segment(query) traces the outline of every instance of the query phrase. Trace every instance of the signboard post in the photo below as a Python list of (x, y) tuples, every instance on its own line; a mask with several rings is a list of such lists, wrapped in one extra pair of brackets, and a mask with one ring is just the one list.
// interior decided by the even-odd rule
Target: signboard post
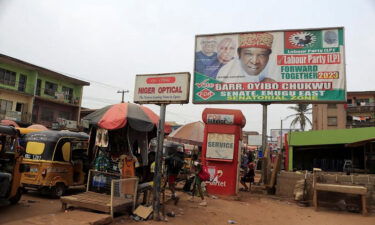
[(181, 104), (189, 102), (190, 73), (186, 72), (181, 73), (150, 74), (144, 75), (137, 75), (136, 78), (134, 93), (134, 102), (142, 104), (156, 104), (160, 105), (160, 118), (158, 126), (157, 138), (158, 142), (155, 160), (155, 171), (153, 193), (153, 216), (155, 220), (160, 220), (160, 203), (161, 181), (161, 161), (163, 149), (165, 117), (166, 109), (167, 104)]

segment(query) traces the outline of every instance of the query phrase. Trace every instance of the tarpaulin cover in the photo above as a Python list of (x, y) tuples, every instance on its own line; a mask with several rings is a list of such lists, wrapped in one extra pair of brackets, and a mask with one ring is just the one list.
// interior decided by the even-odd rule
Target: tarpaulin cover
[(119, 104), (111, 105), (97, 110), (83, 118), (84, 120), (88, 120), (90, 124), (96, 125), (101, 128), (109, 130), (113, 130), (122, 128), (129, 124), (130, 127), (138, 131), (145, 132), (151, 131), (158, 122), (159, 116), (150, 109), (146, 107), (137, 104), (129, 103), (121, 103)]

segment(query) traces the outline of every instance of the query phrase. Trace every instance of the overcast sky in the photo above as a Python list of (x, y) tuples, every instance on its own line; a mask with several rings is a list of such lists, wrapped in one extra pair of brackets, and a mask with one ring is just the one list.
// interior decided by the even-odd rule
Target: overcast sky
[[(375, 0), (340, 0), (334, 1), (324, 0), (304, 1), (270, 0), (254, 1), (188, 0), (184, 1), (174, 0), (169, 1), (155, 0), (146, 1), (140, 0), (63, 0), (0, 0), (0, 52), (19, 59), (91, 82), (91, 86), (84, 88), (83, 107), (98, 108), (121, 101), (121, 96), (116, 90), (125, 89), (131, 92), (124, 97), (126, 101), (132, 102), (135, 74), (178, 72), (189, 71), (193, 76), (194, 48), (194, 36), (200, 34), (290, 29), (332, 27), (345, 26), (347, 86), (348, 91), (373, 91), (375, 82), (374, 66), (375, 62)], [(233, 108), (242, 110), (247, 120), (245, 130), (262, 131), (262, 106), (257, 104), (247, 105), (168, 105), (166, 120), (184, 123), (201, 120), (202, 110), (207, 107)], [(293, 112), (286, 105), (274, 105), (268, 106), (268, 129), (280, 129), (280, 120)], [(159, 107), (152, 105), (148, 106), (159, 114)], [(284, 122), (284, 128), (289, 126), (291, 120)]]

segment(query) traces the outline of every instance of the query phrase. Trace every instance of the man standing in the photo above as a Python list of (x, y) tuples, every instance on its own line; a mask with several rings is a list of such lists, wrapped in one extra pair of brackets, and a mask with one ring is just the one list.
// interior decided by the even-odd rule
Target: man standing
[(216, 78), (218, 72), (221, 68), (222, 67), (233, 59), (235, 52), (235, 43), (232, 38), (223, 38), (219, 43), (217, 47), (217, 56), (216, 60), (213, 61), (211, 65), (208, 65), (205, 69), (205, 75), (210, 76), (208, 77)]
[(202, 39), (200, 43), (201, 47), (201, 51), (197, 52), (196, 51), (195, 71), (201, 74), (206, 75), (207, 75), (207, 73), (206, 69), (210, 67), (217, 58), (217, 53), (215, 52), (217, 43), (215, 37), (206, 37)]
[(250, 33), (246, 34), (239, 34), (239, 46), (237, 50), (239, 59), (235, 59), (231, 61), (221, 68), (216, 78), (218, 80), (224, 82), (274, 82), (274, 80), (270, 78), (265, 69), (269, 60), (269, 57), (272, 52), (273, 35), (269, 33)]
[(172, 199), (176, 200), (175, 201), (175, 204), (177, 204), (178, 199), (176, 194), (175, 187), (177, 177), (184, 164), (184, 150), (183, 146), (178, 146), (176, 152), (166, 158), (165, 161), (167, 167), (168, 185), (172, 193)]

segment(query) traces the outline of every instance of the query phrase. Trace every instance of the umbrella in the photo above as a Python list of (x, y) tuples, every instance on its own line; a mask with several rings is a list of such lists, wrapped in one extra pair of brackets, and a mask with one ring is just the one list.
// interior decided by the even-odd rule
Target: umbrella
[(138, 131), (144, 132), (148, 132), (154, 129), (157, 124), (159, 120), (159, 116), (150, 109), (144, 106), (136, 104), (130, 103), (120, 103), (118, 104), (110, 105), (103, 108), (99, 109), (92, 113), (84, 117), (83, 120), (87, 120), (91, 124), (109, 130), (113, 130), (122, 128), (129, 124), (130, 127)]
[(169, 140), (187, 144), (189, 144), (201, 146), (203, 142), (204, 130), (204, 123), (200, 121), (195, 122), (191, 123), (182, 126), (171, 133), (167, 138)]
[(48, 128), (43, 125), (39, 124), (34, 124), (29, 126), (26, 128), (33, 129), (43, 131), (48, 130)]
[(19, 126), (15, 121), (9, 120), (3, 119), (5, 120), (1, 120), (0, 123), (2, 125), (8, 126), (19, 127)]

